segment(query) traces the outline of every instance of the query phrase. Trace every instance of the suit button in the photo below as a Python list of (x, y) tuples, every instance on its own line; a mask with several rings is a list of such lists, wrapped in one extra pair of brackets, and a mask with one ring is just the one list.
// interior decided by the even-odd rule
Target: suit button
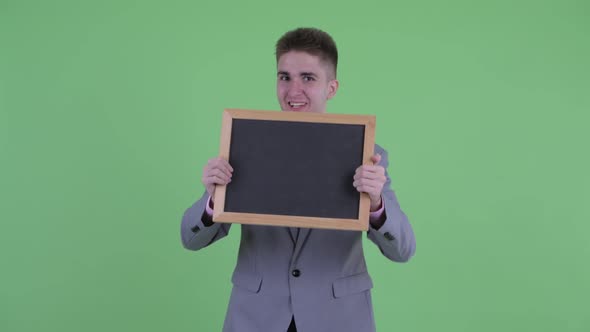
[(298, 269), (296, 269), (292, 271), (292, 275), (295, 277), (299, 277), (301, 274), (300, 270)]
[(387, 232), (383, 234), (385, 235), (384, 236), (386, 239), (391, 241), (395, 239), (395, 238), (391, 233)]

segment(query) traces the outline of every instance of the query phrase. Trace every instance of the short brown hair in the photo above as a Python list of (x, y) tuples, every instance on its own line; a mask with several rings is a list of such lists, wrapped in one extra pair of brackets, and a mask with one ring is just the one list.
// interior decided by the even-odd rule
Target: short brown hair
[(286, 33), (277, 41), (275, 53), (277, 62), (282, 55), (290, 51), (300, 51), (308, 53), (312, 55), (318, 56), (321, 60), (326, 62), (331, 65), (334, 73), (334, 78), (336, 77), (338, 54), (337, 48), (335, 42), (329, 34), (321, 30), (314, 28), (297, 28)]

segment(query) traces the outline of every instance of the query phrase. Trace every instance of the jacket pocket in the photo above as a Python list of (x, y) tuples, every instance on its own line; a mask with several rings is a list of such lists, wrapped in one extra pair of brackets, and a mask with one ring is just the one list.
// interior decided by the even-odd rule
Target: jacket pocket
[(353, 275), (338, 279), (333, 282), (333, 297), (338, 298), (352, 294), (359, 293), (371, 289), (373, 286), (372, 280), (367, 271), (359, 274)]
[(231, 280), (234, 285), (245, 289), (250, 291), (254, 293), (258, 293), (261, 288), (262, 278), (258, 275), (246, 273), (234, 273)]

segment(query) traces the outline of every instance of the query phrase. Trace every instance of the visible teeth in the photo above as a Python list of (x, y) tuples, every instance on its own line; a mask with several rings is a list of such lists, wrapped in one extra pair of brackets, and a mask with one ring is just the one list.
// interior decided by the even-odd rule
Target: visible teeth
[(297, 107), (305, 105), (305, 103), (301, 103), (289, 102), (290, 105), (294, 107)]

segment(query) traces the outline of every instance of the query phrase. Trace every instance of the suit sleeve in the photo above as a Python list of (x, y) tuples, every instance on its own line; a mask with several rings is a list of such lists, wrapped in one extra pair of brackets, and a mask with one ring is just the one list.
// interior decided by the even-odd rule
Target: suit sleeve
[(376, 153), (380, 153), (382, 156), (380, 164), (385, 168), (386, 182), (383, 188), (382, 197), (384, 208), (383, 217), (385, 220), (383, 224), (378, 230), (370, 226), (367, 235), (368, 238), (378, 246), (382, 254), (392, 261), (399, 262), (406, 262), (414, 255), (416, 244), (414, 233), (406, 215), (401, 209), (396, 196), (394, 192), (391, 188), (391, 180), (387, 172), (388, 164), (387, 152), (379, 147), (376, 147)]
[[(205, 220), (209, 218), (205, 211), (205, 205), (207, 204), (209, 196), (207, 192), (205, 191), (201, 198), (185, 211), (181, 224), (181, 238), (183, 246), (187, 249), (195, 251), (205, 247), (226, 236), (229, 232), (231, 225), (230, 223), (211, 223), (211, 221)], [(209, 226), (205, 226), (206, 222)]]

